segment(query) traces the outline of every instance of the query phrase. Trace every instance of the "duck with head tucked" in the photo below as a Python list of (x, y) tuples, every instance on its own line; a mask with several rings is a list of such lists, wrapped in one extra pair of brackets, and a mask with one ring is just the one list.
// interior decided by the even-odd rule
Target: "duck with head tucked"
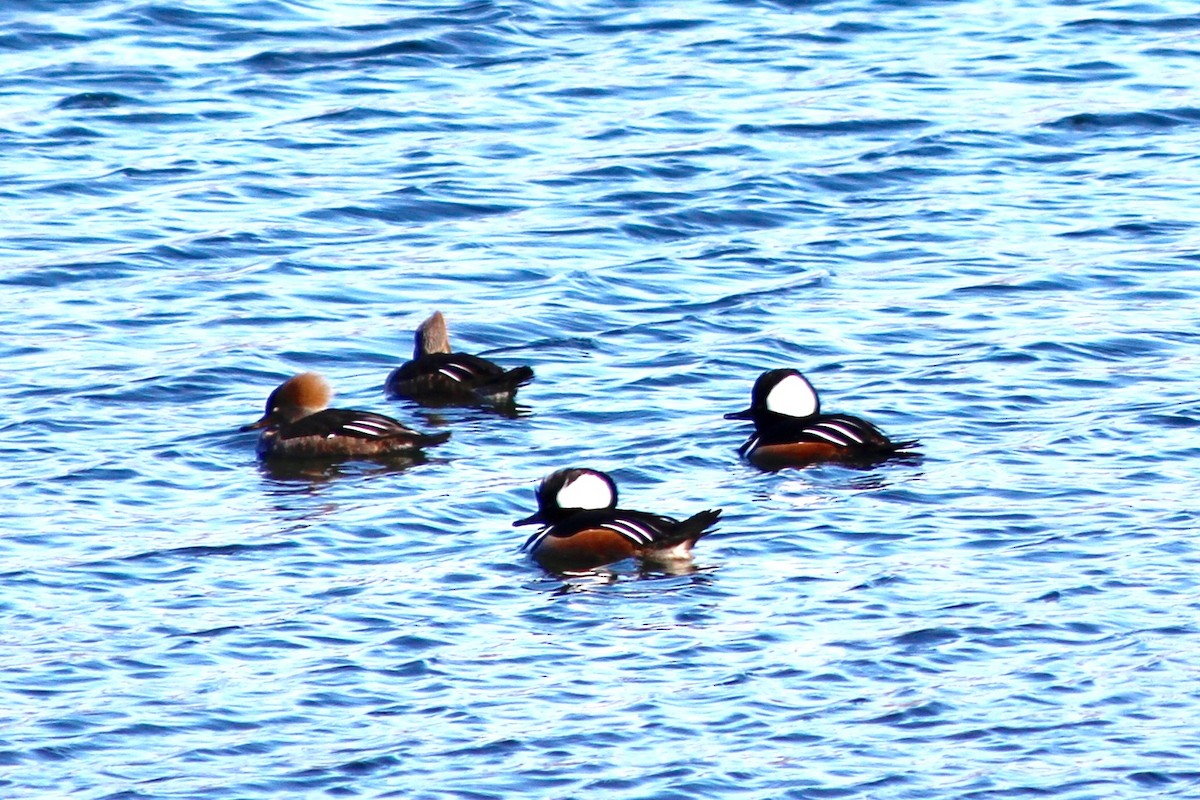
[(748, 419), (755, 423), (755, 431), (739, 449), (739, 454), (761, 469), (774, 470), (790, 467), (801, 467), (822, 462), (869, 464), (895, 457), (909, 457), (918, 455), (910, 449), (920, 444), (917, 440), (892, 441), (875, 425), (857, 416), (821, 413), (817, 392), (805, 377), (796, 369), (775, 369), (762, 373), (753, 385), (751, 406), (743, 411), (725, 414), (726, 419)]
[(426, 434), (416, 431), (389, 417), (365, 411), (327, 408), (333, 393), (327, 381), (316, 373), (306, 372), (291, 377), (271, 392), (266, 403), (264, 415), (257, 421), (243, 427), (243, 431), (262, 429), (257, 450), (262, 459), (341, 458), (392, 456), (418, 456), (422, 448), (440, 444), (449, 438), (449, 432)]
[(429, 404), (466, 404), (479, 403), (502, 405), (513, 403), (517, 389), (533, 380), (533, 370), (525, 365), (508, 370), (480, 356), (452, 351), (445, 319), (440, 311), (435, 311), (416, 331), (413, 358), (391, 372), (386, 381), (386, 391), (393, 397), (410, 399)]

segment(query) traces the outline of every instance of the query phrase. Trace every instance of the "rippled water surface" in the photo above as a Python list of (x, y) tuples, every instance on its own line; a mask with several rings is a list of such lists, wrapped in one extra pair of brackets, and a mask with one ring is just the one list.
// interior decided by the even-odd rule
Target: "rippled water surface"
[[(199, 4), (16, 0), (0, 9), (0, 167), (4, 220), (0, 251), (4, 524), (0, 544), (0, 794), (6, 797), (154, 798), (343, 797), (1131, 798), (1200, 796), (1200, 591), (1195, 540), (1200, 368), (1200, 17), (1193, 2), (845, 2), (394, 3), (365, 0)], [(608, 469), (620, 482), (623, 506), (679, 516), (722, 506), (725, 519), (697, 548), (694, 571), (663, 575), (630, 566), (563, 581), (518, 553), (537, 480), (567, 464)], [(249, 423), (279, 380), (304, 369), (327, 375), (342, 405), (384, 412), (453, 438), (410, 469), (367, 463), (282, 471), (257, 465)], [(921, 462), (761, 474), (736, 457), (748, 428), (721, 415), (745, 407), (756, 374), (782, 365), (803, 369), (823, 393), (825, 410), (863, 414), (897, 437), (922, 439)], [(475, 409), (425, 409), (384, 398), (383, 378), (410, 353), (412, 329), (435, 308), (445, 312), (458, 347), (537, 370), (515, 418)]]

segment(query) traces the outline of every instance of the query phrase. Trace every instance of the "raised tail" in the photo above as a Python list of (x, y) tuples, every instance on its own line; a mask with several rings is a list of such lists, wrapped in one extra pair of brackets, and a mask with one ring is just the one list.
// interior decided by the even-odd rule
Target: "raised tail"
[(520, 366), (508, 370), (474, 389), (474, 393), (482, 399), (490, 401), (511, 400), (511, 396), (518, 388), (527, 384), (534, 378), (533, 369), (528, 366)]
[(504, 373), (500, 380), (506, 384), (514, 388), (525, 385), (532, 381), (534, 373), (531, 367), (527, 366), (518, 366)]
[(434, 433), (418, 434), (414, 443), (416, 447), (430, 447), (442, 444), (448, 440), (452, 435), (449, 431)]
[(710, 509), (698, 513), (678, 523), (670, 533), (657, 540), (652, 546), (644, 551), (643, 557), (658, 560), (671, 560), (688, 558), (696, 542), (710, 531), (721, 515), (722, 509)]
[(899, 442), (891, 441), (888, 445), (887, 449), (889, 453), (898, 456), (918, 456), (921, 454), (913, 448), (920, 446), (920, 440), (914, 439)]

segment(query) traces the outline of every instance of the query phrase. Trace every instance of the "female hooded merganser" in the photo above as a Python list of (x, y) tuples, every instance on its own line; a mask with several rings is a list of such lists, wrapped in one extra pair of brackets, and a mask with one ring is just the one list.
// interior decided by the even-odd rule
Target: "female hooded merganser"
[(333, 392), (326, 380), (316, 373), (306, 372), (292, 377), (275, 389), (267, 399), (264, 417), (240, 430), (263, 429), (258, 445), (258, 455), (264, 459), (333, 457), (363, 457), (394, 455), (416, 456), (423, 447), (441, 444), (449, 438), (450, 433), (422, 434), (389, 417), (364, 411), (327, 408)]
[(724, 415), (728, 419), (751, 419), (757, 430), (739, 449), (739, 454), (761, 469), (772, 470), (829, 461), (856, 463), (872, 463), (896, 456), (915, 455), (905, 451), (919, 444), (917, 440), (892, 442), (874, 425), (858, 417), (839, 414), (822, 414), (817, 393), (805, 377), (796, 369), (774, 369), (760, 375), (753, 388), (751, 406), (746, 410)]
[(617, 491), (614, 481), (607, 474), (590, 468), (559, 469), (545, 478), (536, 491), (538, 510), (530, 517), (514, 522), (514, 526), (538, 523), (544, 525), (521, 546), (543, 567), (555, 572), (579, 572), (634, 557), (653, 562), (677, 562), (688, 558), (694, 545), (720, 517), (720, 509), (702, 511), (682, 521), (644, 512), (616, 509)]
[(413, 359), (391, 372), (387, 379), (386, 389), (390, 396), (434, 403), (485, 403), (500, 404), (511, 403), (518, 388), (532, 380), (533, 372), (529, 366), (520, 366), (507, 371), (495, 363), (475, 355), (452, 352), (445, 320), (441, 312), (435, 311), (416, 331)]

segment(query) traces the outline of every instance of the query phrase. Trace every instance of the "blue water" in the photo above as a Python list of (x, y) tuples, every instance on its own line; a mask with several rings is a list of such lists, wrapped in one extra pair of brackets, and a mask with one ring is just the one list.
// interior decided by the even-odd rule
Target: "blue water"
[[(1200, 588), (1195, 499), (1200, 451), (1200, 17), (1193, 2), (540, 2), (121, 3), (21, 0), (0, 7), (0, 294), (4, 522), (0, 539), (0, 796), (98, 798), (394, 797), (415, 798), (1131, 798), (1200, 796)], [(642, 573), (633, 565), (564, 582), (518, 553), (537, 480), (563, 465), (605, 468), (620, 482), (623, 506), (679, 516), (722, 506), (721, 528), (698, 545), (693, 572)], [(288, 472), (256, 464), (253, 435), (239, 433), (281, 379), (308, 368), (328, 376), (342, 405), (383, 412), (453, 439), (407, 471), (364, 462)], [(721, 416), (744, 407), (758, 372), (800, 367), (821, 390), (826, 410), (864, 415), (895, 436), (923, 440), (923, 462), (762, 474), (736, 458), (748, 429)], [(383, 378), (409, 354), (413, 328), (435, 308), (446, 313), (457, 346), (537, 370), (516, 418), (474, 409), (426, 410), (384, 398)]]

